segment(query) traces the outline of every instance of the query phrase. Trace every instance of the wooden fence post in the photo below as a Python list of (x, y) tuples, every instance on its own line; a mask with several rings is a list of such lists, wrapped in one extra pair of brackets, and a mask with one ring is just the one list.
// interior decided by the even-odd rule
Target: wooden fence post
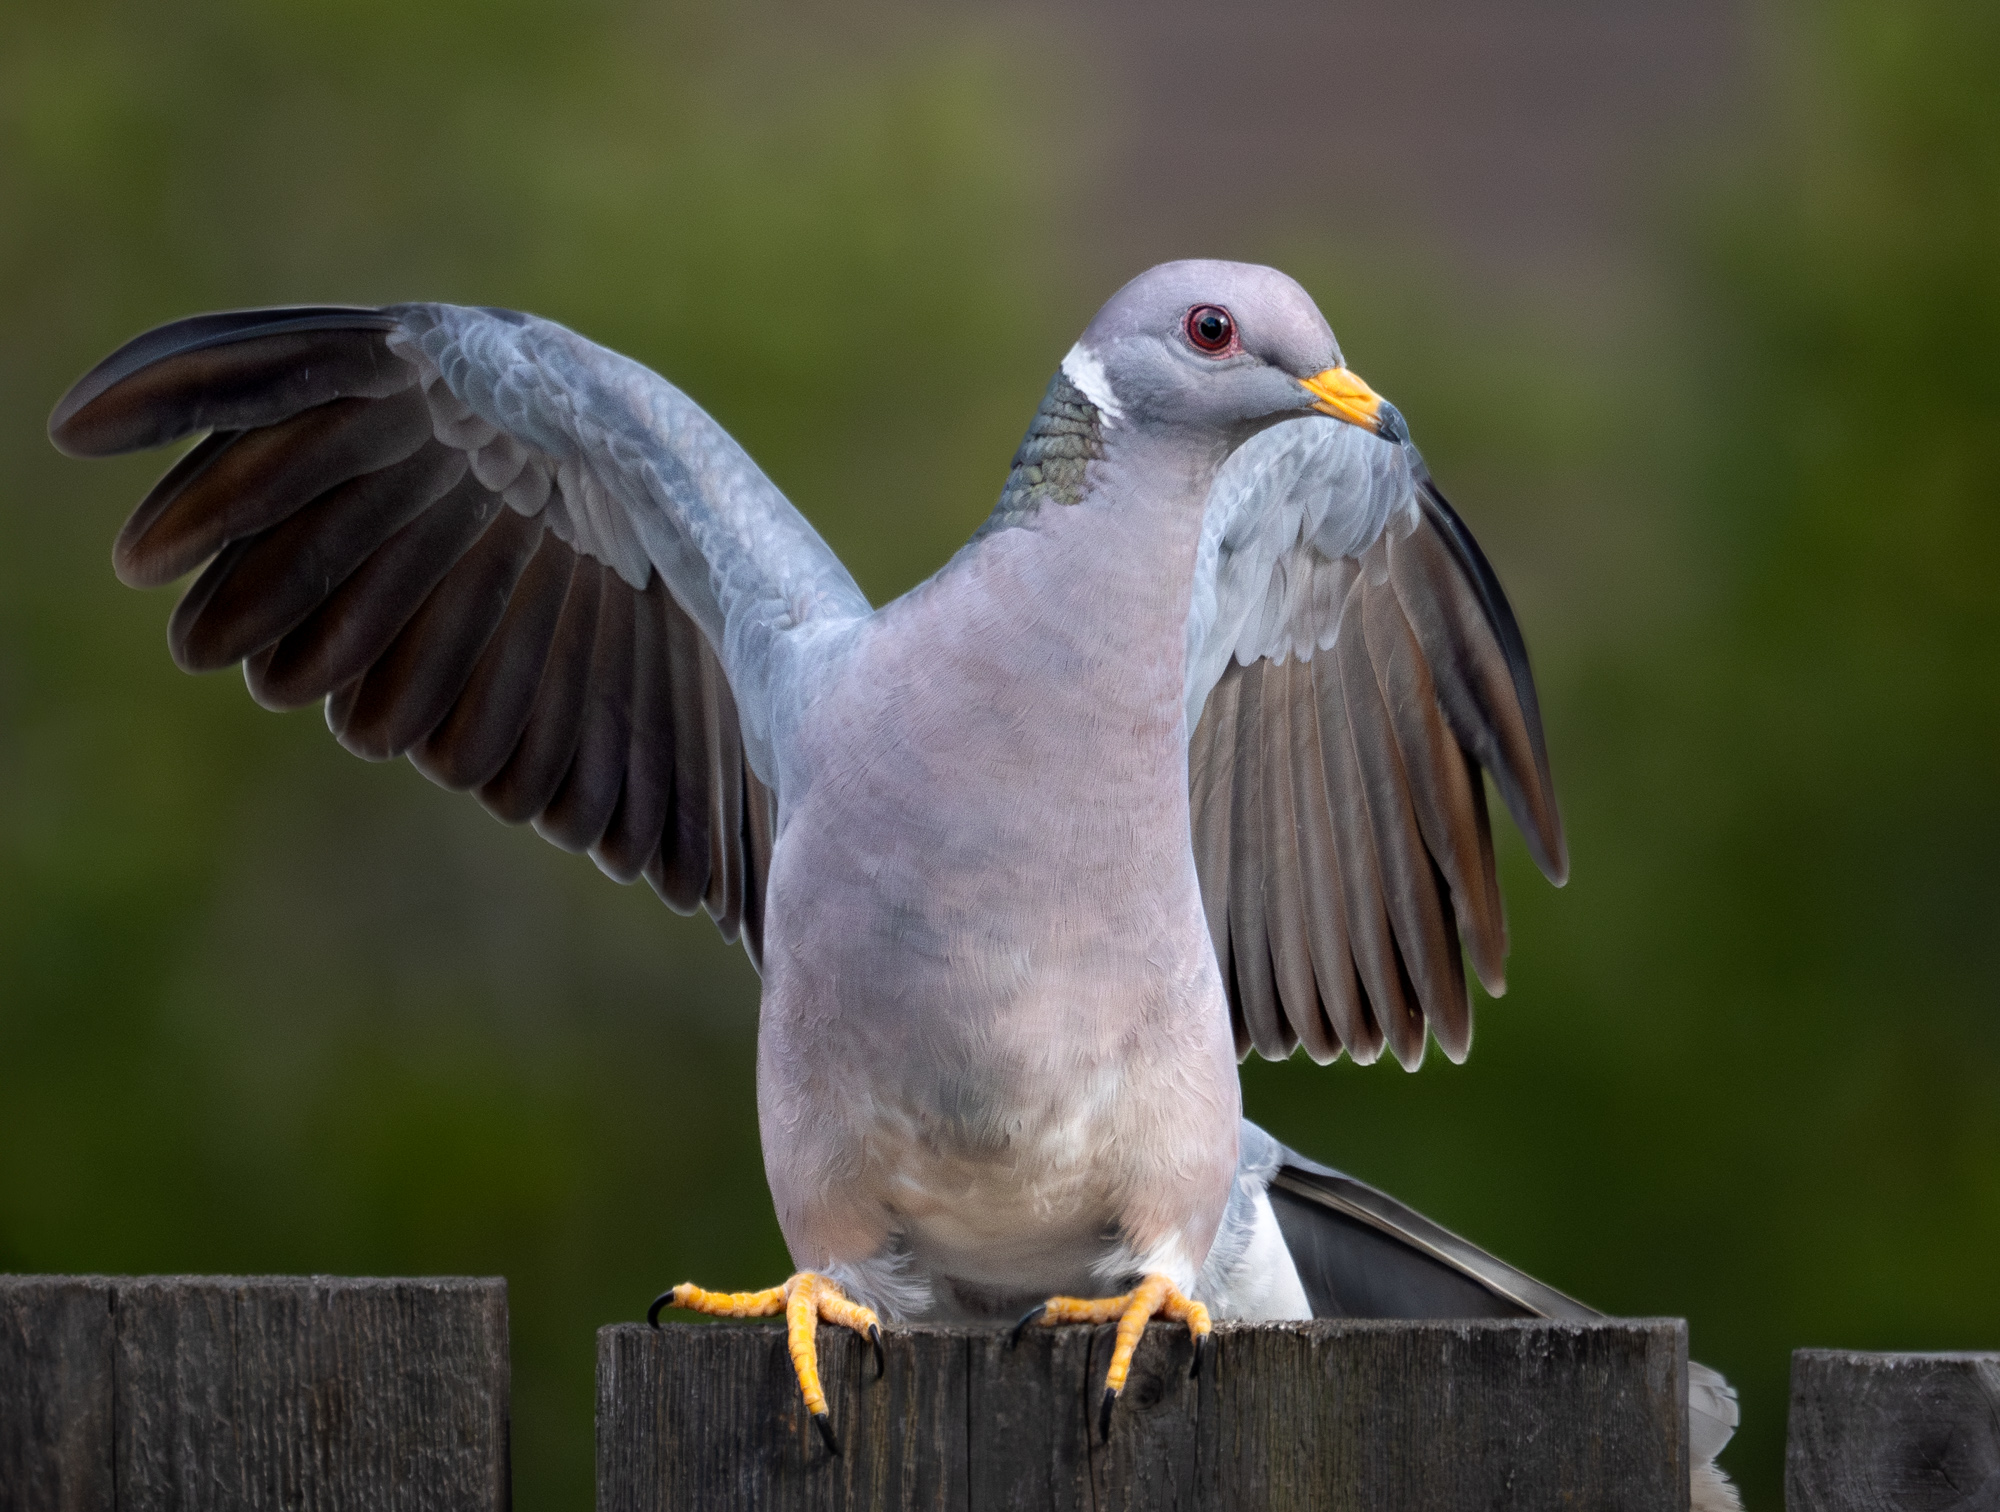
[(1882, 1354), (1805, 1349), (1794, 1351), (1786, 1472), (1787, 1512), (1995, 1512), (2000, 1506), (2000, 1353)]
[(0, 1512), (505, 1512), (511, 1495), (508, 1456), (509, 1369), (505, 1282), (497, 1279), (127, 1278), (0, 1276)]
[(923, 1327), (889, 1332), (887, 1378), (874, 1382), (866, 1348), (840, 1329), (820, 1330), (821, 1364), (844, 1454), (828, 1456), (800, 1408), (781, 1329), (774, 1326), (612, 1325), (598, 1335), (598, 1512), (690, 1512), (690, 1508), (1027, 1510), (1361, 1508), (1369, 1512), (1581, 1508), (1596, 1512), (1684, 1512), (1688, 1504), (1686, 1327), (1679, 1319), (1568, 1322), (1324, 1322), (1222, 1327), (1200, 1379), (1189, 1381), (1190, 1346), (1183, 1331), (1156, 1326), (1145, 1341), (1105, 1446), (1091, 1430), (1110, 1343), (1110, 1329), (1032, 1329), (1010, 1350), (1005, 1331)]

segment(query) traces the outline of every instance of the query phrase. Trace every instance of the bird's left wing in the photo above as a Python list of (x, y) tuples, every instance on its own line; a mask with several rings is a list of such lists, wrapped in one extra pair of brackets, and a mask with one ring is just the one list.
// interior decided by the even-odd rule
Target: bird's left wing
[(1428, 1027), (1454, 1061), (1469, 1049), (1471, 1021), (1459, 939), (1489, 991), (1502, 991), (1506, 940), (1481, 769), (1491, 773), (1543, 872), (1560, 884), (1568, 867), (1533, 682), (1518, 626), (1489, 564), (1410, 446), (1345, 423), (1304, 418), (1274, 426), (1235, 452), (1217, 478), (1208, 500), (1188, 635), (1188, 717), (1193, 845), (1214, 946), (1228, 988), (1239, 1050), (1282, 1059), (1301, 1043), (1316, 1060), (1372, 1060), (1386, 1043), (1406, 1067), (1421, 1060)]
[(786, 652), (814, 629), (868, 613), (866, 600), (831, 551), (719, 425), (659, 376), (550, 322), (508, 311), (409, 304), (378, 309), (311, 307), (193, 316), (137, 337), (83, 377), (53, 411), (51, 438), (70, 455), (110, 456), (206, 433), (160, 480), (119, 534), (113, 565), (126, 584), (155, 587), (202, 569), (172, 616), (169, 646), (184, 670), (214, 670), (242, 660), (252, 695), (277, 709), (325, 700), (329, 725), (347, 748), (373, 760), (405, 755), (443, 786), (474, 790), (491, 812), (592, 858), (621, 882), (643, 875), (679, 911), (703, 907), (759, 955), (763, 881), (775, 824), (773, 728), (789, 690)]

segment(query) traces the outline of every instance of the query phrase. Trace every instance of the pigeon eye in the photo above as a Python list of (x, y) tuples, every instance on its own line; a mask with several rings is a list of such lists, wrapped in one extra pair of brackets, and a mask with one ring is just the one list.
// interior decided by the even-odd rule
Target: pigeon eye
[(1221, 353), (1230, 347), (1235, 333), (1234, 321), (1226, 309), (1215, 305), (1199, 305), (1190, 310), (1185, 318), (1184, 327), (1189, 340), (1201, 351), (1213, 354)]

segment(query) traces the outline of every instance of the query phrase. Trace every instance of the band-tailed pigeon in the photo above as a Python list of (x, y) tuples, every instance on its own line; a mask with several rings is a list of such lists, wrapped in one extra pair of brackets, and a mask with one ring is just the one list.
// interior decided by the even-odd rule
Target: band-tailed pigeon
[[(798, 1275), (759, 1294), (676, 1287), (656, 1303), (738, 1315), (786, 1312), (804, 1400), (835, 1449), (814, 1357), (820, 1319), (878, 1336), (877, 1316), (1122, 1322), (1102, 1407), (1105, 1426), (1147, 1316), (1184, 1320), (1200, 1342), (1214, 1317), (1586, 1315), (1585, 1309), (1242, 1121), (1236, 1063), (1243, 1055), (1422, 1059), (1428, 1032), (1454, 1061), (1469, 1049), (1472, 1016), (1460, 953), (1497, 994), (1506, 946), (1482, 767), (1553, 882), (1567, 861), (1523, 638), (1491, 567), (1426, 471), (1398, 413), (1352, 374), (1311, 298), (1272, 269), (1194, 260), (1155, 267), (1113, 296), (1060, 364), (985, 525), (934, 577), (880, 610), (729, 435), (656, 374), (547, 321), (507, 311), (434, 305), (280, 309), (190, 317), (136, 338), (82, 378), (54, 411), (51, 436), (69, 454), (104, 456), (205, 434), (144, 499), (116, 541), (118, 576), (151, 587), (202, 569), (170, 619), (171, 653), (190, 672), (242, 663), (252, 696), (273, 709), (322, 701), (337, 739), (370, 760), (398, 757), (628, 882), (643, 876), (676, 911), (705, 908), (762, 972), (757, 1095), (767, 1174)], [(1695, 1461), (1711, 1461), (1734, 1423), (1733, 1393), (1696, 1368)], [(1710, 1465), (1695, 1476), (1714, 1506), (1734, 1500)]]

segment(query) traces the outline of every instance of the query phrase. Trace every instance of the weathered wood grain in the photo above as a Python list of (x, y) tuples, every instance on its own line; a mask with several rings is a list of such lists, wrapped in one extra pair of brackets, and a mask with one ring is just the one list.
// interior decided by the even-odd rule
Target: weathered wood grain
[(1012, 1348), (1004, 1331), (930, 1328), (891, 1331), (887, 1381), (863, 1384), (864, 1351), (838, 1329), (820, 1330), (833, 1416), (845, 1445), (838, 1460), (821, 1449), (799, 1404), (781, 1332), (776, 1326), (618, 1325), (599, 1333), (598, 1512), (666, 1512), (723, 1507), (949, 1509), (953, 1512), (1114, 1512), (1118, 1509), (1489, 1509), (1683, 1512), (1687, 1505), (1685, 1326), (1677, 1321), (1394, 1323), (1329, 1320), (1252, 1328), (1222, 1325), (1200, 1380), (1188, 1379), (1192, 1347), (1180, 1329), (1150, 1329), (1104, 1445), (1093, 1434), (1110, 1329), (1032, 1329)]
[(966, 1507), (1022, 1512), (1051, 1508), (1085, 1511), (1195, 1506), (1200, 1389), (1189, 1377), (1193, 1346), (1184, 1329), (1159, 1324), (1148, 1329), (1113, 1417), (1113, 1432), (1108, 1444), (1097, 1438), (1096, 1422), (1113, 1340), (1111, 1328), (1031, 1328), (1012, 1346), (1005, 1331), (961, 1331), (972, 1409), (968, 1439), (971, 1492)]
[(113, 1507), (112, 1423), (113, 1337), (110, 1284), (101, 1277), (0, 1277), (0, 1512), (96, 1512)]
[[(509, 1373), (505, 1283), (499, 1279), (187, 1278), (0, 1278), (0, 1311), (11, 1341), (0, 1346), (0, 1419), (28, 1425), (0, 1432), (0, 1486), (12, 1485), (16, 1458), (30, 1468), (19, 1484), (35, 1488), (18, 1506), (90, 1512), (500, 1512), (509, 1505), (508, 1428)], [(17, 1419), (17, 1400), (36, 1409)]]
[(887, 1512), (965, 1504), (966, 1379), (961, 1348), (940, 1348), (941, 1339), (927, 1332), (896, 1332), (885, 1337), (886, 1376), (875, 1383), (871, 1351), (846, 1330), (820, 1330), (821, 1375), (844, 1448), (840, 1458), (828, 1456), (799, 1401), (781, 1326), (674, 1326), (660, 1332), (624, 1324), (600, 1330), (597, 1421), (598, 1504), (601, 1509), (653, 1507), (882, 1509)]
[(1793, 1356), (1786, 1484), (1787, 1512), (2000, 1512), (2000, 1353), (1876, 1354), (1826, 1350), (1797, 1350)]

